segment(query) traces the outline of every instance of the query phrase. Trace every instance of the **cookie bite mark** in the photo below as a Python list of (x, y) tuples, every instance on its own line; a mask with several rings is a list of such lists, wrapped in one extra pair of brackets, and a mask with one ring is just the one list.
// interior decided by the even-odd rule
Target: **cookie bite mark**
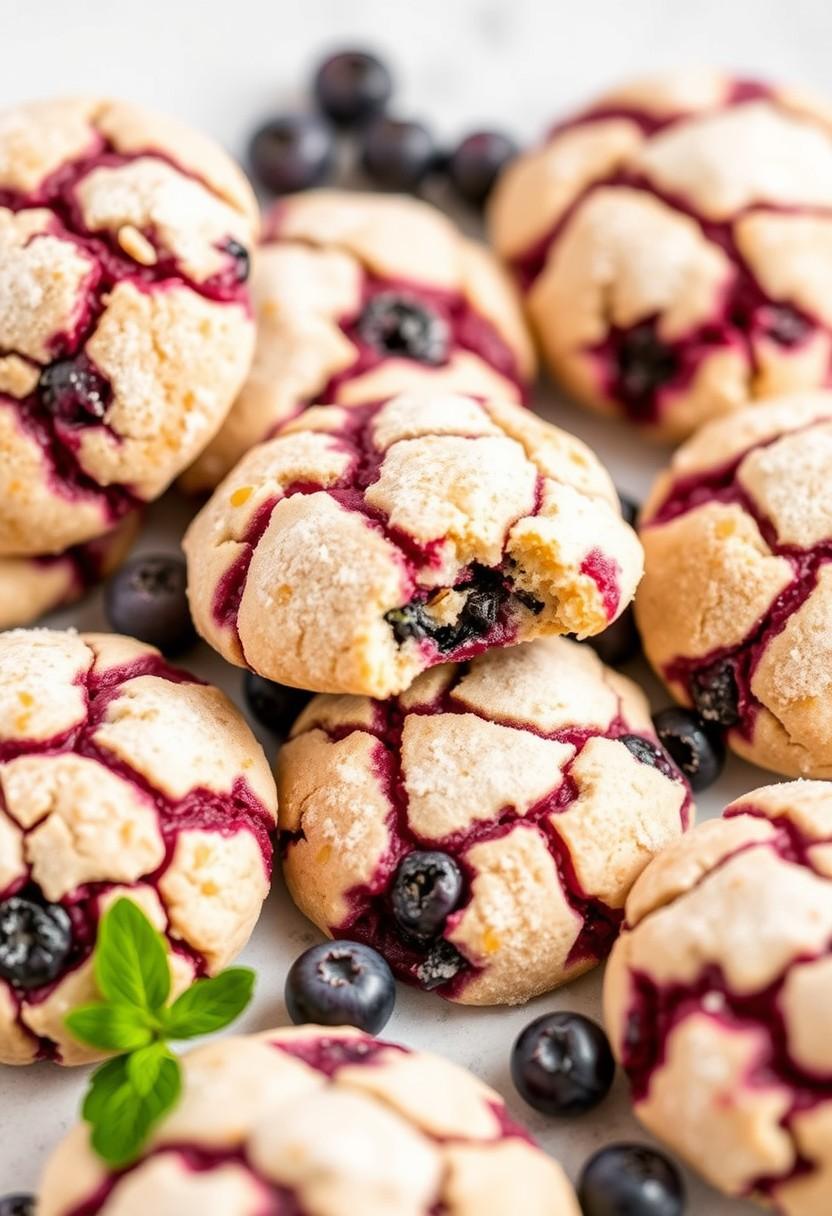
[(381, 951), (400, 978), (453, 1000), (473, 1004), (519, 1003), (554, 987), (604, 958), (617, 934), (627, 891), (654, 852), (688, 828), (693, 811), (686, 784), (654, 737), (644, 697), (634, 685), (604, 667), (592, 650), (561, 639), (545, 639), (511, 650), (490, 652), (466, 665), (434, 667), (398, 697), (384, 702), (352, 697), (316, 697), (302, 713), (279, 759), (280, 829), (285, 878), (299, 907), (330, 936), (362, 940)]
[(582, 637), (599, 632), (626, 607), (641, 571), (638, 544), (622, 518), (607, 475), (582, 444), (512, 405), (459, 396), (408, 393), (374, 406), (313, 408), (247, 456), (220, 487), (188, 531), (189, 593), (198, 630), (227, 658), (280, 682), (321, 689), (386, 695), (397, 692), (428, 667), (545, 634), (573, 632)]

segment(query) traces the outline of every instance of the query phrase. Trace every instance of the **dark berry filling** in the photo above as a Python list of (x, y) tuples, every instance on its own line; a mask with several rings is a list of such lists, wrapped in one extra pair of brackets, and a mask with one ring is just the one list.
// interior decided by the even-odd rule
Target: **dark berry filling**
[(376, 294), (368, 300), (357, 321), (357, 330), (363, 340), (385, 356), (400, 356), (433, 366), (444, 363), (447, 359), (450, 342), (450, 328), (445, 318), (416, 299), (392, 291)]
[(45, 903), (35, 891), (35, 898), (14, 895), (0, 903), (0, 976), (14, 987), (25, 990), (42, 987), (56, 979), (62, 971), (72, 951), (72, 923), (66, 910), (59, 904)]
[(665, 385), (674, 379), (679, 370), (679, 359), (677, 353), (658, 338), (655, 320), (611, 335), (610, 344), (614, 352), (614, 391), (616, 398), (623, 403), (632, 417), (650, 419), (653, 415), (657, 393)]
[(98, 424), (103, 420), (111, 398), (111, 389), (108, 381), (98, 373), (86, 357), (82, 356), (76, 359), (61, 360), (47, 366), (41, 374), (38, 389), (39, 397), (43, 406), (51, 415), (72, 426), (79, 427)]
[(465, 593), (465, 602), (454, 624), (439, 624), (432, 614), (429, 600), (415, 600), (401, 608), (388, 612), (385, 618), (391, 626), (396, 639), (401, 645), (411, 639), (432, 641), (444, 656), (452, 653), (472, 642), (485, 637), (495, 628), (502, 610), (508, 605), (511, 593), (499, 573), (482, 567), (474, 567), (474, 578), (454, 589)]

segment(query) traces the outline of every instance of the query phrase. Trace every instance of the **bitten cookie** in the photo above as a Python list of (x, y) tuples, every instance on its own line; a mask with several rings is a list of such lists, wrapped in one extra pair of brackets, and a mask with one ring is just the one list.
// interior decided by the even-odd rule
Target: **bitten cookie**
[(180, 1103), (156, 1129), (140, 1160), (125, 1172), (111, 1175), (90, 1149), (87, 1129), (77, 1125), (48, 1161), (39, 1194), (39, 1216), (125, 1216), (152, 1211), (188, 1216), (253, 1216), (257, 1213), (313, 1213), (317, 1216), (424, 1216), (441, 1211), (449, 1216), (504, 1216), (512, 1210), (532, 1216), (581, 1216), (566, 1175), (509, 1116), (499, 1095), (460, 1067), (437, 1056), (380, 1041), (352, 1029), (306, 1025), (247, 1037), (226, 1037), (190, 1052), (183, 1058), (184, 1084)]
[(73, 1065), (93, 1058), (93, 1053), (73, 1040), (63, 1021), (73, 1007), (96, 998), (91, 956), (101, 912), (120, 895), (134, 899), (169, 940), (173, 990), (181, 992), (196, 975), (220, 971), (246, 943), (269, 887), (271, 859), (270, 831), (276, 819), (275, 786), (266, 759), (243, 718), (220, 691), (166, 665), (157, 651), (127, 637), (18, 629), (0, 637), (0, 1062), (19, 1065), (42, 1057)]
[(141, 512), (134, 512), (127, 516), (109, 533), (53, 556), (0, 558), (0, 630), (31, 624), (47, 613), (72, 604), (116, 570), (127, 556), (139, 530)]
[(422, 676), (398, 699), (383, 702), (351, 697), (317, 697), (304, 709), (278, 759), (278, 783), (284, 875), (298, 907), (327, 934), (365, 941), (383, 953), (400, 978), (466, 1004), (521, 1003), (566, 981), (604, 959), (617, 933), (627, 892), (647, 862), (686, 828), (693, 813), (686, 784), (656, 741), (646, 700), (635, 684), (602, 664), (591, 648), (563, 639), (542, 639), (511, 650), (490, 652), (461, 667), (442, 666)]
[(314, 403), (356, 404), (384, 400), (412, 386), (521, 400), (534, 370), (534, 357), (514, 288), (490, 252), (463, 236), (442, 213), (425, 203), (411, 198), (319, 189), (281, 200), (265, 219), (265, 237), (253, 272), (252, 295), (259, 330), (252, 370), (221, 431), (182, 478), (186, 490), (213, 489), (246, 451), (266, 438), (304, 406)]
[(156, 498), (214, 435), (240, 388), (251, 362), (255, 334), (245, 283), (258, 222), (254, 198), (242, 174), (214, 143), (169, 120), (124, 103), (83, 98), (29, 104), (0, 114), (0, 557), (55, 553), (104, 533), (136, 503)]
[(709, 419), (775, 393), (829, 384), (832, 338), (832, 108), (787, 89), (705, 73), (677, 73), (672, 77), (642, 80), (607, 94), (574, 118), (555, 127), (543, 145), (512, 162), (498, 185), (489, 217), (493, 241), (523, 287), (529, 314), (553, 371), (579, 399), (602, 412), (624, 416), (664, 440), (678, 440)]
[(676, 698), (727, 729), (729, 743), (739, 754), (762, 766), (787, 775), (832, 777), (832, 442), (832, 393), (818, 392), (782, 398), (709, 424), (677, 452), (668, 470), (660, 476), (644, 508), (640, 526), (647, 569), (636, 601), (636, 615), (648, 659)]
[(646, 1125), (725, 1194), (754, 1197), (786, 1216), (827, 1216), (832, 1188), (832, 1049), (828, 1014), (832, 1003), (832, 790), (826, 783), (801, 781), (760, 788), (729, 805), (723, 819), (704, 823), (653, 861), (634, 886), (626, 905), (627, 928), (612, 951), (605, 978), (605, 1016), (613, 1047), (632, 1084), (636, 1112)]
[(381, 406), (311, 408), (273, 439), (251, 451), (222, 483), (185, 535), (190, 601), (197, 630), (224, 657), (279, 682), (319, 691), (362, 693), (382, 697), (399, 692), (428, 667), (541, 635), (571, 632), (583, 637), (600, 632), (624, 610), (642, 573), (642, 555), (636, 536), (621, 518), (618, 500), (607, 473), (584, 444), (511, 403), (424, 392), (402, 394)]

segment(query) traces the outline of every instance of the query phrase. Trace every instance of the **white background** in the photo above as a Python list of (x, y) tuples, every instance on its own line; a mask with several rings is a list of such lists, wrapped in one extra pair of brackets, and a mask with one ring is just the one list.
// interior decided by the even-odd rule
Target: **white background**
[[(743, 74), (771, 76), (824, 89), (830, 72), (832, 14), (827, 0), (557, 0), (208, 0), (0, 0), (0, 106), (45, 93), (100, 92), (118, 94), (174, 112), (213, 133), (238, 155), (254, 122), (301, 100), (310, 65), (329, 47), (346, 44), (375, 48), (389, 60), (399, 83), (396, 106), (403, 115), (426, 119), (448, 140), (483, 122), (503, 126), (523, 137), (533, 137), (549, 120), (617, 78), (689, 64), (725, 66)], [(413, 1045), (438, 1049), (469, 1066), (504, 1093), (512, 1107), (575, 1177), (585, 1156), (612, 1138), (646, 1138), (630, 1117), (621, 1078), (601, 1110), (567, 1126), (533, 1115), (514, 1095), (507, 1071), (511, 1042), (527, 1020), (549, 1009), (570, 1008), (598, 1014), (599, 979), (594, 974), (522, 1010), (464, 1010), (403, 988), (387, 1034)], [(85, 1076), (43, 1065), (26, 1070), (0, 1070), (0, 1192), (33, 1187), (45, 1155), (74, 1115)], [(281, 992), (287, 964), (318, 937), (290, 904), (278, 884), (244, 959), (259, 969), (258, 998), (240, 1025), (257, 1030), (286, 1022)], [(590, 441), (611, 467), (621, 488), (641, 496), (662, 459), (621, 427), (596, 420), (562, 403), (546, 388), (538, 402), (545, 413)], [(716, 813), (727, 800), (770, 779), (745, 764), (731, 762), (719, 786), (699, 801), (700, 817)], [(143, 547), (175, 547), (189, 508), (172, 495), (155, 507)], [(706, 1187), (690, 1178), (690, 1216), (741, 1216), (757, 1209), (716, 1198)], [(217, 662), (202, 648), (188, 664), (223, 683), (237, 697), (240, 675)], [(84, 628), (105, 626), (95, 598), (70, 618)], [(638, 664), (632, 670), (656, 689)]]

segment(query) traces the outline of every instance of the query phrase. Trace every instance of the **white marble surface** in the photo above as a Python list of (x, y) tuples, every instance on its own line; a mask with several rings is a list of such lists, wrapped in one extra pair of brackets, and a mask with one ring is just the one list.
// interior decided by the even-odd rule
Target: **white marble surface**
[[(617, 77), (681, 64), (714, 62), (746, 72), (798, 80), (822, 89), (827, 82), (830, 11), (826, 0), (701, 0), (689, 5), (671, 0), (585, 0), (570, 5), (557, 0), (296, 0), (133, 0), (81, 0), (70, 6), (60, 0), (4, 0), (0, 106), (40, 93), (108, 91), (171, 110), (211, 131), (233, 151), (240, 151), (254, 120), (300, 96), (310, 63), (329, 45), (347, 43), (376, 46), (397, 69), (400, 112), (428, 119), (450, 139), (474, 123), (495, 122), (530, 136), (552, 116)], [(508, 1062), (512, 1039), (532, 1016), (559, 1007), (599, 1014), (599, 977), (596, 973), (519, 1010), (464, 1010), (402, 988), (387, 1034), (410, 1044), (440, 1050), (473, 1069), (503, 1093), (512, 1109), (575, 1176), (588, 1153), (615, 1138), (647, 1139), (630, 1116), (622, 1079), (600, 1111), (568, 1124), (547, 1120), (525, 1109), (510, 1085)], [(26, 1070), (0, 1070), (0, 1192), (34, 1186), (46, 1153), (73, 1118), (86, 1076), (43, 1065)], [(261, 1029), (287, 1021), (281, 993), (287, 966), (317, 935), (292, 906), (278, 883), (243, 960), (259, 969), (257, 997), (240, 1028)], [(612, 468), (621, 489), (641, 496), (662, 459), (660, 452), (642, 449), (624, 428), (586, 416), (544, 388), (539, 402), (543, 412), (591, 442)], [(171, 495), (154, 508), (142, 547), (175, 547), (190, 508)], [(726, 801), (770, 778), (734, 760), (716, 788), (700, 799), (700, 818), (715, 814)], [(742, 1216), (757, 1209), (720, 1199), (691, 1177), (689, 1216)], [(240, 675), (200, 648), (189, 664), (203, 675), (217, 680), (237, 697)], [(56, 624), (105, 627), (97, 597), (76, 612), (55, 618)], [(645, 670), (636, 664), (632, 674), (648, 680)]]

